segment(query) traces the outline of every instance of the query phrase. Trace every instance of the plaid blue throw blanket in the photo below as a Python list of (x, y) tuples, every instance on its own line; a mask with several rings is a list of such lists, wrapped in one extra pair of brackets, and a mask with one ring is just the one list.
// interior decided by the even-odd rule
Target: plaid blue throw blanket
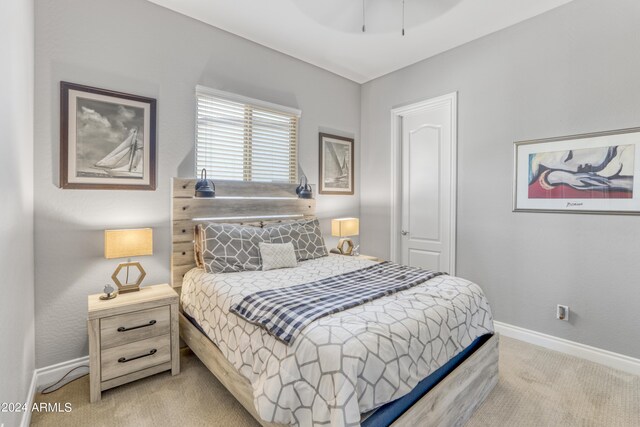
[(354, 307), (368, 302), (418, 285), (436, 276), (446, 274), (401, 265), (389, 262), (384, 262), (375, 265), (343, 274), (304, 284), (258, 292), (247, 296), (239, 303), (232, 306), (230, 310), (250, 322), (262, 327), (288, 345), (292, 344), (303, 328), (316, 319)]

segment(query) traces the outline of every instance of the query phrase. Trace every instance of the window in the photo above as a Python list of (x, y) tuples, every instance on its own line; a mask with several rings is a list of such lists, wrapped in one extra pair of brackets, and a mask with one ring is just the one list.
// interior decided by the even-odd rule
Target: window
[(204, 167), (207, 171), (208, 176), (214, 179), (231, 180), (297, 183), (297, 130), (300, 111), (236, 95), (198, 86), (196, 90), (197, 102), (196, 155), (196, 177)]

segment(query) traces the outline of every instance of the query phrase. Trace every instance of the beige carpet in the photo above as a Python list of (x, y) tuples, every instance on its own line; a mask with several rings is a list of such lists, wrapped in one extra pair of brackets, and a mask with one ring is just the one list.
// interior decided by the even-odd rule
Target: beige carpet
[[(500, 381), (487, 400), (468, 423), (468, 427), (493, 426), (640, 426), (640, 377), (631, 375), (502, 336), (500, 346)], [(107, 391), (99, 403), (89, 404), (88, 376), (80, 379), (49, 395), (35, 397), (39, 401), (58, 403), (71, 402), (73, 410), (69, 413), (33, 413), (32, 425), (39, 426), (255, 426), (258, 425), (190, 351), (182, 350), (182, 373), (175, 377), (165, 373)]]

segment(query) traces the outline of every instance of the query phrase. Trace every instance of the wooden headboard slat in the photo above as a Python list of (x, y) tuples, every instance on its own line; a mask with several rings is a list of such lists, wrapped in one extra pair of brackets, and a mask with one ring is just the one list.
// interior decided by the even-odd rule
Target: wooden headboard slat
[[(177, 266), (188, 265), (192, 265), (195, 261), (193, 248), (189, 249), (179, 250), (174, 254), (174, 265)], [(193, 244), (190, 245), (193, 246)]]
[(184, 276), (187, 272), (194, 268), (195, 268), (195, 260), (193, 265), (173, 266), (172, 271), (172, 285), (174, 288), (181, 287)]
[(313, 213), (315, 201), (311, 199), (285, 198), (280, 199), (226, 198), (217, 197), (209, 199), (193, 198), (174, 198), (173, 221), (186, 219), (191, 220), (195, 218), (224, 217), (238, 217), (255, 216), (257, 211), (263, 216), (278, 215), (294, 212), (308, 215)]
[(173, 287), (181, 287), (184, 275), (195, 266), (193, 242), (195, 226), (200, 223), (209, 222), (253, 223), (267, 220), (311, 217), (315, 215), (315, 199), (298, 199), (295, 190), (297, 186), (293, 184), (243, 182), (233, 181), (215, 181), (216, 189), (216, 198), (207, 199), (194, 197), (196, 179), (173, 178), (172, 187), (172, 249), (171, 274)]
[[(248, 182), (238, 181), (221, 181), (215, 180), (216, 192), (216, 197), (286, 197), (295, 196), (295, 190), (298, 184)], [(190, 198), (194, 197), (196, 179), (173, 178), (173, 198), (179, 198), (183, 197)]]

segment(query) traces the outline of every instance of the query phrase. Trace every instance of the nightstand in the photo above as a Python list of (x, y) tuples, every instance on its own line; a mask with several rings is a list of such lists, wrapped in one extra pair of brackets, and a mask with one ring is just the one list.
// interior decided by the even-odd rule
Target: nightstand
[(121, 294), (110, 300), (99, 300), (100, 294), (88, 296), (88, 324), (90, 363), (90, 401), (95, 402), (100, 400), (102, 391), (164, 371), (171, 370), (173, 375), (179, 374), (179, 361), (178, 295), (168, 284), (144, 287), (136, 292)]
[(361, 259), (373, 261), (379, 262), (383, 262), (384, 260), (380, 258), (374, 256), (364, 255), (360, 254), (362, 255), (357, 255), (358, 258)]
[(347, 256), (352, 256), (359, 259), (374, 261), (379, 262), (383, 262), (384, 260), (380, 258), (373, 256), (365, 255), (359, 254), (361, 255), (348, 255), (340, 253), (337, 249), (334, 248), (330, 250), (330, 253), (338, 255)]

